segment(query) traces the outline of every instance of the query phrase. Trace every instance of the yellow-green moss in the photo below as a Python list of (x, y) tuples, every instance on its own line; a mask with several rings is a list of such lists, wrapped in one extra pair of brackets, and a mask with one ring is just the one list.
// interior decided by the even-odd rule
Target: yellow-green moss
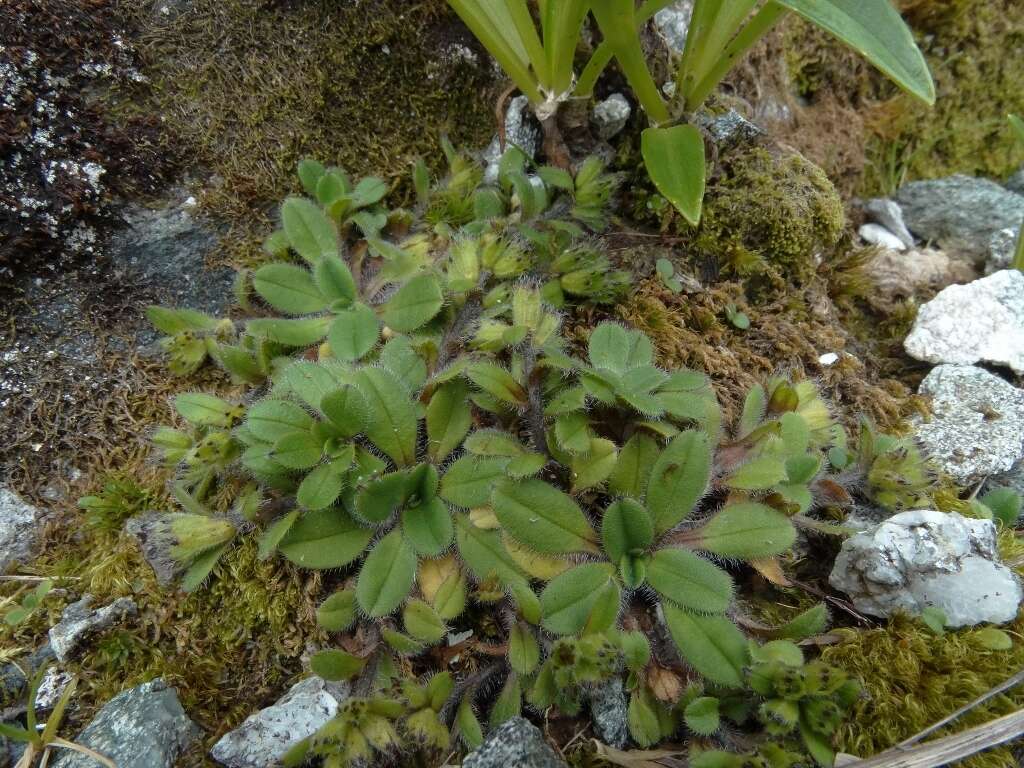
[(143, 70), (151, 81), (144, 94), (131, 94), (161, 115), (170, 145), (216, 179), (204, 200), (212, 210), (245, 227), (294, 187), (296, 162), (305, 155), (342, 166), (355, 175), (376, 174), (390, 179), (406, 174), (415, 155), (440, 164), (439, 136), (445, 130), (458, 146), (481, 146), (494, 130), (494, 80), (485, 58), (475, 65), (447, 52), (451, 43), (474, 43), (458, 34), (459, 24), (443, 0), (379, 0), (370, 4), (324, 0), (296, 3), (266, 3), (261, 0), (193, 0), (185, 12), (154, 16), (151, 1), (123, 0), (123, 12), (140, 29)]
[(816, 269), (816, 256), (837, 243), (845, 224), (842, 200), (823, 171), (798, 153), (758, 146), (729, 153), (722, 158), (717, 175), (709, 184), (702, 221), (696, 240), (697, 247), (740, 274), (756, 273), (763, 269), (778, 270), (783, 276), (800, 281), (807, 279)]
[[(786, 28), (789, 75), (800, 96), (810, 103), (810, 110), (841, 111), (851, 116), (847, 121), (863, 121), (865, 168), (859, 187), (864, 194), (888, 193), (906, 180), (941, 177), (955, 173), (1005, 178), (1024, 162), (1024, 149), (1015, 143), (1006, 123), (1006, 113), (1024, 110), (1024, 58), (1020, 54), (1024, 41), (1024, 6), (1016, 0), (904, 0), (901, 4), (935, 77), (938, 99), (932, 109), (903, 94), (826, 33), (794, 19)], [(830, 138), (821, 134), (808, 140), (822, 145)], [(802, 121), (809, 134), (816, 134), (814, 126)], [(829, 136), (838, 137), (836, 126), (831, 126)], [(840, 176), (848, 169), (829, 169)]]

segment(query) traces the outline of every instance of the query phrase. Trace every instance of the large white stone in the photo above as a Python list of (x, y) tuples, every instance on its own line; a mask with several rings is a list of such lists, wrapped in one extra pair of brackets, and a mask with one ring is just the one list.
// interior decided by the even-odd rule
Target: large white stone
[(931, 419), (914, 419), (916, 437), (933, 463), (963, 486), (974, 484), (989, 476), (1009, 471), (1024, 457), (1024, 392), (985, 370), (974, 366), (940, 365), (933, 369), (921, 384), (918, 393), (931, 397)]
[(39, 512), (36, 508), (30, 505), (9, 489), (0, 486), (0, 573), (4, 572), (9, 565), (16, 562), (25, 562), (31, 559), (36, 547)]
[(862, 240), (869, 244), (897, 251), (906, 251), (908, 246), (896, 235), (880, 224), (872, 223), (861, 225), (858, 232)]
[(1003, 270), (968, 284), (949, 286), (920, 308), (913, 327), (904, 344), (907, 353), (916, 359), (928, 362), (968, 365), (984, 362), (1011, 367), (1016, 373), (1024, 373), (1024, 274), (1016, 270)]
[(315, 676), (303, 680), (295, 685), (276, 703), (250, 716), (237, 728), (224, 735), (211, 749), (210, 756), (219, 763), (230, 768), (263, 768), (276, 764), (291, 747), (314, 733), (336, 715), (340, 704), (348, 695), (348, 684), (331, 684)]
[(998, 561), (995, 526), (991, 521), (964, 518), (958, 514), (927, 510), (917, 510), (898, 514), (874, 528), (845, 540), (830, 577), (831, 585), (850, 596), (857, 610), (871, 615), (887, 617), (899, 612), (919, 615), (925, 608), (936, 607), (944, 612), (950, 627), (970, 626), (985, 622), (1004, 623), (1015, 619), (1024, 593), (1019, 579), (1010, 569)]

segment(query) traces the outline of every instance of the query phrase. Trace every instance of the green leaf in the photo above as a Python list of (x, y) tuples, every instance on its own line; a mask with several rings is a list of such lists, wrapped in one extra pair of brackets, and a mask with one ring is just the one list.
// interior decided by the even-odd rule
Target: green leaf
[(700, 223), (705, 186), (705, 153), (703, 137), (698, 129), (690, 125), (680, 125), (668, 128), (648, 128), (642, 132), (641, 149), (645, 164), (651, 179), (657, 189), (683, 216), (693, 227)]
[(452, 464), (441, 480), (439, 494), (443, 499), (456, 506), (472, 510), (490, 504), (492, 490), (497, 482), (506, 477), (505, 470), (509, 460), (502, 458), (480, 458), (473, 456), (463, 456)]
[(466, 376), (481, 389), (502, 401), (518, 406), (526, 405), (528, 399), (526, 391), (513, 377), (509, 372), (497, 364), (488, 362), (475, 362), (466, 366)]
[(358, 490), (355, 497), (355, 510), (359, 516), (372, 523), (377, 524), (384, 522), (405, 503), (408, 495), (408, 475), (404, 472), (393, 472), (371, 480)]
[(353, 385), (345, 385), (324, 395), (320, 401), (319, 408), (336, 430), (344, 437), (352, 437), (366, 429), (370, 416), (370, 410), (366, 398), (360, 389)]
[(306, 509), (313, 510), (323, 509), (330, 506), (336, 501), (342, 490), (344, 479), (344, 471), (347, 467), (338, 468), (333, 462), (314, 468), (301, 482), (296, 494), (297, 502)]
[(748, 662), (748, 649), (746, 639), (730, 620), (722, 616), (709, 616), (692, 613), (669, 603), (663, 603), (662, 607), (667, 625), (673, 641), (686, 661), (699, 673), (712, 682), (731, 688), (743, 687), (743, 671)]
[(202, 393), (183, 393), (177, 395), (174, 400), (175, 408), (183, 418), (193, 424), (203, 426), (230, 427), (233, 423), (239, 409), (226, 401), (214, 396)]
[(407, 602), (403, 610), (403, 621), (406, 632), (414, 638), (429, 643), (436, 643), (444, 637), (447, 631), (445, 623), (430, 605), (420, 599), (414, 599)]
[(596, 553), (596, 534), (580, 508), (570, 496), (539, 479), (528, 479), (520, 481), (502, 480), (495, 485), (491, 498), (491, 504), (498, 519), (505, 530), (517, 540), (539, 552), (555, 554), (585, 551)]
[(522, 703), (522, 694), (518, 675), (514, 672), (509, 674), (504, 686), (492, 706), (489, 721), (492, 729), (498, 725), (520, 714)]
[(387, 195), (388, 189), (388, 185), (381, 179), (374, 177), (367, 177), (360, 180), (356, 185), (351, 195), (354, 205), (359, 208), (367, 207), (381, 201)]
[(406, 545), (398, 531), (392, 531), (375, 545), (366, 559), (357, 579), (356, 596), (360, 607), (370, 618), (379, 618), (392, 612), (403, 602), (410, 592), (414, 580), (417, 561), (414, 552)]
[(281, 541), (298, 519), (301, 513), (300, 509), (294, 509), (275, 520), (260, 536), (258, 548), (258, 556), (260, 560), (266, 560), (276, 551)]
[(481, 725), (472, 708), (471, 697), (467, 695), (463, 699), (456, 713), (456, 723), (459, 734), (467, 749), (471, 750), (475, 749), (482, 744), (484, 739)]
[(835, 36), (862, 55), (903, 89), (930, 105), (935, 102), (935, 88), (926, 61), (914, 41), (912, 33), (889, 0), (776, 0), (779, 4), (792, 10)]
[(608, 479), (608, 488), (610, 493), (632, 497), (638, 499), (643, 498), (646, 492), (652, 468), (657, 461), (660, 450), (656, 441), (648, 435), (638, 432), (630, 438), (619, 452), (617, 462)]
[(304, 568), (317, 569), (337, 568), (352, 562), (362, 554), (373, 535), (373, 530), (358, 525), (344, 510), (334, 508), (307, 513), (294, 524), (281, 541), (278, 549), (288, 560)]
[(318, 312), (326, 308), (327, 301), (315, 283), (308, 269), (291, 264), (274, 263), (261, 266), (253, 275), (253, 285), (256, 290), (270, 306), (287, 314), (300, 315)]
[(427, 373), (427, 368), (423, 358), (416, 351), (408, 337), (402, 336), (396, 336), (389, 340), (381, 350), (378, 360), (380, 365), (392, 372), (400, 382), (404, 384), (410, 395), (417, 393), (426, 381)]
[(614, 502), (606, 509), (602, 519), (601, 535), (603, 548), (609, 559), (614, 563), (618, 563), (625, 555), (639, 555), (652, 544), (654, 539), (653, 523), (646, 509), (637, 501), (627, 498)]
[(337, 358), (346, 361), (355, 361), (366, 355), (376, 344), (379, 337), (379, 322), (372, 308), (362, 303), (356, 303), (350, 308), (338, 312), (328, 329), (327, 336), (332, 352)]
[(294, 432), (281, 437), (275, 444), (271, 458), (283, 466), (293, 469), (309, 469), (318, 463), (322, 455), (323, 449), (323, 442), (316, 439), (310, 432)]
[(828, 620), (828, 611), (825, 603), (820, 603), (801, 613), (771, 633), (771, 637), (781, 639), (787, 639), (799, 641), (821, 633), (826, 629)]
[[(540, 595), (543, 627), (554, 634), (565, 635), (578, 633), (589, 627), (593, 631), (599, 632), (608, 628), (617, 616), (620, 594), (609, 565), (601, 563), (587, 563), (564, 572), (549, 582)], [(614, 606), (614, 614), (610, 622), (605, 621), (608, 606)], [(604, 626), (593, 626), (595, 616), (601, 617), (597, 624)]]
[(174, 335), (186, 331), (196, 331), (213, 330), (218, 322), (216, 318), (198, 311), (182, 308), (173, 309), (151, 304), (146, 310), (146, 316), (150, 323), (157, 329), (168, 335)]
[(556, 418), (554, 427), (556, 440), (560, 449), (571, 454), (581, 454), (590, 451), (593, 434), (587, 414), (578, 411), (560, 415)]
[(665, 449), (653, 467), (647, 492), (647, 507), (654, 521), (656, 533), (660, 534), (672, 528), (691, 514), (697, 503), (706, 491), (710, 479), (711, 467), (711, 448), (709, 439), (706, 433), (688, 429), (676, 436)]
[(655, 552), (648, 565), (646, 582), (663, 597), (682, 607), (709, 613), (724, 613), (732, 602), (733, 584), (728, 574), (713, 564), (688, 551), (678, 549), (666, 548)]
[(631, 694), (627, 712), (627, 722), (630, 734), (641, 747), (653, 746), (662, 738), (662, 732), (655, 702), (646, 688), (642, 687)]
[(355, 605), (355, 591), (350, 589), (342, 589), (335, 592), (322, 602), (316, 612), (316, 619), (319, 626), (330, 632), (340, 632), (352, 625), (356, 618)]
[(617, 457), (616, 445), (611, 441), (603, 438), (595, 438), (591, 442), (589, 451), (582, 455), (571, 457), (570, 468), (572, 472), (572, 493), (578, 493), (587, 489), (599, 486), (606, 480), (614, 468)]
[(288, 434), (311, 430), (313, 418), (300, 406), (292, 402), (272, 398), (260, 401), (249, 409), (245, 424), (253, 436), (265, 442), (274, 442)]
[(728, 487), (739, 490), (765, 490), (787, 479), (785, 463), (780, 459), (773, 456), (760, 456), (749, 461), (739, 467), (730, 474), (725, 481)]
[(304, 190), (311, 196), (315, 194), (319, 182), (326, 172), (325, 168), (322, 164), (315, 160), (306, 158), (300, 161), (298, 165), (298, 175)]
[(284, 230), (292, 247), (298, 254), (311, 263), (315, 263), (324, 257), (336, 256), (339, 248), (337, 232), (333, 223), (319, 207), (307, 199), (289, 196), (281, 206), (281, 217)]
[(431, 274), (422, 274), (413, 278), (399, 289), (382, 308), (382, 317), (387, 326), (396, 331), (405, 333), (416, 330), (437, 315), (443, 305), (444, 300), (440, 285), (436, 277)]
[(254, 336), (286, 346), (293, 347), (306, 347), (320, 342), (326, 334), (330, 323), (330, 317), (319, 317), (308, 319), (284, 319), (262, 318), (249, 320), (246, 326), (246, 331)]
[(1020, 516), (1021, 510), (1021, 498), (1019, 493), (1010, 488), (995, 488), (981, 497), (979, 501), (991, 510), (995, 519), (1000, 521), (1004, 526), (1011, 528), (1015, 526)]
[(945, 634), (945, 628), (948, 623), (948, 619), (945, 613), (942, 609), (935, 606), (927, 606), (921, 613), (921, 621), (935, 634), (940, 636)]
[(785, 515), (770, 507), (756, 502), (749, 502), (728, 505), (692, 534), (697, 538), (697, 548), (720, 556), (748, 559), (768, 557), (780, 554), (788, 550), (796, 540), (796, 532), (791, 522)]
[(182, 590), (187, 593), (195, 590), (202, 584), (213, 570), (217, 563), (229, 548), (229, 542), (201, 554), (191, 563), (182, 576), (181, 583)]
[(602, 322), (592, 331), (588, 341), (588, 355), (591, 363), (595, 368), (606, 369), (619, 374), (623, 373), (629, 366), (629, 333), (620, 325), (609, 322)]
[(747, 437), (764, 419), (767, 405), (767, 396), (763, 385), (757, 384), (751, 388), (746, 397), (737, 429), (737, 438)]
[(357, 286), (349, 268), (341, 258), (336, 256), (324, 256), (316, 265), (314, 271), (314, 281), (321, 294), (334, 305), (346, 306), (355, 300), (357, 293)]
[(502, 544), (500, 532), (495, 530), (486, 530), (476, 527), (469, 519), (468, 514), (455, 516), (457, 546), (460, 555), (478, 580), (483, 581), (495, 576), (504, 584), (524, 580), (521, 571)]
[(453, 538), (454, 530), (449, 509), (440, 498), (435, 497), (429, 501), (403, 510), (401, 516), (403, 532), (409, 543), (418, 554), (429, 556), (439, 555), (447, 549)]
[(373, 367), (358, 371), (352, 379), (366, 399), (370, 414), (366, 432), (367, 437), (399, 466), (410, 466), (416, 462), (417, 412), (402, 385), (391, 373), (382, 368)]
[(971, 632), (971, 638), (985, 649), (997, 651), (1004, 651), (1011, 650), (1013, 646), (1013, 640), (1009, 634), (994, 627), (989, 627)]
[(432, 396), (426, 412), (426, 423), (428, 443), (428, 453), (434, 462), (442, 462), (460, 445), (468, 433), (472, 423), (472, 414), (468, 398), (468, 387), (461, 379), (444, 384), (438, 388)]
[(510, 665), (514, 671), (522, 675), (528, 675), (532, 673), (539, 663), (540, 655), (540, 649), (537, 640), (529, 626), (523, 622), (519, 622), (509, 631), (508, 656)]
[(718, 730), (720, 724), (719, 701), (716, 697), (699, 697), (687, 705), (684, 710), (684, 717), (687, 728), (698, 735), (709, 736)]
[(352, 679), (361, 672), (366, 661), (341, 650), (332, 649), (317, 652), (310, 659), (310, 665), (312, 672), (327, 681), (340, 681)]

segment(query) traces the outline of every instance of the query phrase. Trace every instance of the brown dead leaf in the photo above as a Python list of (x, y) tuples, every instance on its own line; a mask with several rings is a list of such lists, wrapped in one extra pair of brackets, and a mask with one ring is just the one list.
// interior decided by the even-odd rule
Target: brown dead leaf
[(676, 762), (659, 762), (665, 759), (684, 754), (686, 750), (671, 750), (667, 749), (655, 750), (640, 750), (622, 751), (596, 740), (593, 741), (598, 755), (608, 761), (624, 768), (666, 768)]
[(682, 694), (683, 682), (677, 674), (652, 662), (646, 669), (647, 682), (650, 689), (659, 700), (668, 703), (675, 703)]
[(786, 587), (791, 586), (791, 582), (787, 579), (777, 558), (771, 557), (759, 558), (750, 560), (749, 563), (757, 572), (771, 583), (777, 586)]

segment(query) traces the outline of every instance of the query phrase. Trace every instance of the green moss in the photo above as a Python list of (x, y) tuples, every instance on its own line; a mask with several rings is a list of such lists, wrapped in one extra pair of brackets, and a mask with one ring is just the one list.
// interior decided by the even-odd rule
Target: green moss
[(696, 246), (739, 274), (776, 270), (789, 279), (806, 280), (816, 269), (815, 255), (837, 244), (845, 223), (842, 201), (823, 171), (798, 153), (763, 147), (751, 147), (724, 155), (708, 189), (702, 222), (697, 234)]
[[(1024, 151), (1015, 143), (1006, 123), (1006, 113), (1024, 110), (1024, 58), (1014, 54), (1024, 43), (1024, 5), (1014, 0), (905, 0), (901, 4), (931, 68), (937, 87), (938, 100), (932, 109), (899, 92), (888, 81), (823, 32), (795, 19), (786, 27), (788, 69), (792, 83), (813, 110), (834, 111), (837, 107), (848, 115), (846, 123), (863, 121), (865, 167), (859, 184), (862, 194), (889, 193), (905, 181), (961, 173), (999, 178), (1009, 176), (1024, 160)], [(830, 134), (803, 139), (821, 144), (842, 137), (833, 129)], [(829, 168), (830, 172), (840, 176), (850, 169)], [(807, 132), (816, 133), (813, 124)]]
[[(878, 753), (915, 734), (1004, 681), (1024, 664), (1024, 644), (1019, 639), (1024, 623), (1021, 619), (1008, 628), (1015, 637), (1015, 646), (1007, 651), (988, 650), (972, 630), (962, 630), (937, 636), (920, 623), (900, 618), (881, 629), (863, 630), (839, 630), (842, 642), (825, 650), (821, 656), (825, 662), (846, 670), (859, 679), (865, 687), (865, 696), (854, 705), (849, 717), (839, 733), (838, 746), (841, 751), (866, 757)], [(1014, 689), (973, 710), (939, 735), (947, 735), (1012, 712), (1024, 705), (1024, 690)], [(1017, 764), (1009, 750), (1003, 747), (975, 757), (962, 764), (971, 768), (1008, 768)]]
[(369, 10), (365, 4), (332, 0), (268, 4), (259, 0), (194, 0), (183, 13), (165, 17), (153, 16), (150, 2), (126, 0), (126, 12), (141, 30), (144, 70), (149, 79), (147, 108), (158, 110), (173, 148), (212, 174), (217, 181), (204, 200), (211, 209), (244, 226), (255, 225), (253, 210), (265, 210), (294, 188), (296, 162), (305, 155), (342, 166), (354, 175), (380, 174), (389, 179), (406, 175), (416, 155), (439, 161), (438, 143), (441, 132), (448, 132), (457, 146), (478, 146), (486, 142), (494, 128), (492, 78), (489, 68), (458, 59), (445, 60), (446, 45), (458, 38), (459, 23), (442, 0), (378, 0)]

